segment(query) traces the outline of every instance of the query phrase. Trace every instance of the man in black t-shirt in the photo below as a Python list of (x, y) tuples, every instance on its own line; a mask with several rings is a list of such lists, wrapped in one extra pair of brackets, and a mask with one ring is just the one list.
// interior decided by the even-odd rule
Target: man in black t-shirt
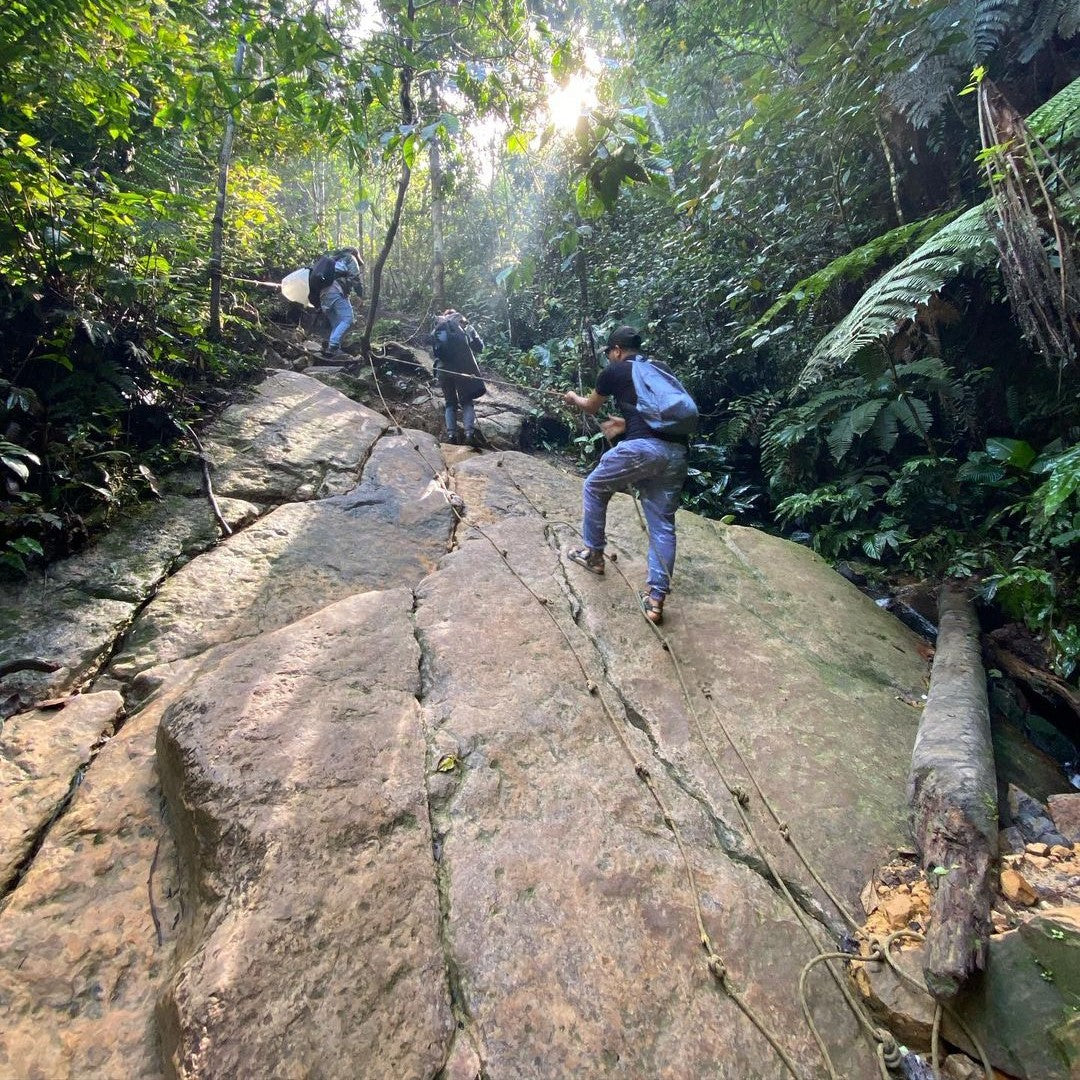
[(640, 598), (645, 617), (658, 626), (662, 622), (664, 601), (668, 593), (676, 553), (675, 514), (687, 470), (687, 440), (680, 436), (663, 436), (651, 428), (637, 410), (637, 394), (634, 387), (632, 363), (650, 363), (640, 352), (641, 335), (634, 327), (622, 326), (611, 332), (605, 349), (609, 362), (598, 378), (596, 387), (587, 398), (568, 390), (563, 401), (594, 416), (609, 397), (614, 398), (622, 415), (602, 421), (601, 428), (608, 440), (623, 436), (615, 447), (607, 451), (584, 483), (582, 536), (586, 547), (569, 551), (567, 558), (595, 574), (604, 574), (605, 525), (608, 502), (615, 492), (637, 489), (649, 531), (648, 583)]

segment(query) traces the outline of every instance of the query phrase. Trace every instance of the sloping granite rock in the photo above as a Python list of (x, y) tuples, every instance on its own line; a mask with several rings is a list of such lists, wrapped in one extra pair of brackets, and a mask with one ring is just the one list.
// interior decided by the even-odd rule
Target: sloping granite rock
[[(656, 731), (635, 711), (628, 715), (624, 691), (604, 680), (602, 639), (621, 631), (610, 619), (594, 634), (575, 625), (576, 597), (537, 514), (490, 523), (486, 530), (530, 588), (548, 602), (542, 609), (486, 540), (459, 533), (461, 548), (418, 588), (417, 614), (427, 686), (424, 715), (436, 748), (430, 782), (440, 867), (447, 891), (447, 934), (460, 1005), (469, 1020), (464, 1034), (477, 1049), (484, 1075), (541, 1078), (575, 1076), (778, 1078), (784, 1070), (763, 1036), (711, 980), (698, 938), (695, 893), (713, 943), (734, 982), (806, 1075), (815, 1075), (821, 1061), (800, 1013), (796, 991), (801, 965), (823, 946), (823, 935), (808, 939), (771, 885), (741, 862), (741, 847), (727, 844), (729, 828), (655, 741)], [(810, 982), (814, 1013), (844, 1074), (869, 1077), (875, 1066), (835, 988), (820, 971)], [(696, 889), (691, 892), (677, 843), (634, 767), (638, 761), (652, 773), (693, 862)], [(658, 673), (664, 659), (655, 641), (642, 641), (636, 659)], [(600, 692), (591, 694), (574, 652)], [(464, 618), (479, 632), (462, 634)]]
[(151, 709), (128, 722), (95, 758), (65, 815), (53, 827), (18, 888), (7, 897), (0, 911), (0, 1076), (20, 1080), (58, 1080), (63, 1077), (156, 1080), (161, 1076), (153, 1011), (155, 996), (171, 966), (173, 927), (179, 913), (171, 836), (161, 816), (162, 803), (155, 770), (154, 741), (158, 716)]
[(195, 655), (213, 646), (282, 627), (348, 595), (423, 577), (446, 551), (453, 516), (428, 467), (443, 464), (432, 436), (414, 432), (379, 440), (367, 465), (363, 483), (348, 494), (306, 503), (285, 504), (170, 577), (136, 621), (110, 670), (123, 678), (160, 663)]
[[(216, 544), (221, 536), (207, 499), (197, 489), (189, 495), (171, 494), (134, 508), (87, 550), (52, 567), (49, 576), (56, 585), (76, 588), (89, 595), (137, 604), (142, 602), (163, 577), (179, 565)], [(259, 508), (242, 500), (223, 499), (218, 502), (224, 518), (234, 529), (255, 519)]]
[(221, 495), (273, 504), (305, 500), (343, 493), (355, 485), (364, 459), (389, 422), (385, 418), (314, 379), (295, 372), (276, 372), (257, 387), (251, 400), (228, 408), (204, 440), (204, 447), (213, 464), (214, 490)]
[[(665, 609), (666, 627), (695, 706), (689, 711), (675, 671), (637, 609), (636, 590), (645, 579), (646, 538), (630, 498), (616, 495), (609, 514), (608, 539), (617, 560), (600, 579), (567, 563), (567, 583), (580, 604), (582, 623), (599, 645), (608, 676), (666, 758), (678, 764), (697, 790), (711, 793), (729, 821), (736, 821), (724, 785), (710, 761), (710, 751), (733, 784), (747, 791), (755, 830), (786, 877), (812, 891), (813, 884), (765, 811), (726, 735), (730, 737), (814, 866), (855, 913), (860, 890), (890, 849), (907, 844), (905, 780), (918, 719), (917, 704), (927, 669), (916, 648), (918, 639), (805, 548), (753, 530), (723, 525), (681, 512), (678, 519), (679, 551), (673, 590)], [(505, 454), (501, 469), (487, 456), (459, 464), (455, 481), (468, 509), (482, 521), (498, 508), (549, 522), (551, 543), (563, 549), (579, 542), (580, 500), (557, 471), (525, 455)]]
[(0, 662), (37, 658), (61, 665), (53, 672), (20, 671), (0, 679), (0, 698), (17, 694), (25, 703), (70, 692), (84, 685), (98, 669), (137, 609), (135, 603), (92, 596), (74, 587), (35, 581), (0, 591)]
[(116, 691), (74, 696), (61, 708), (40, 709), (10, 717), (0, 730), (0, 788), (3, 792), (3, 810), (0, 814), (0, 893), (4, 890), (21, 862), (26, 858), (37, 836), (60, 807), (79, 768), (89, 762), (93, 746), (111, 727), (123, 704), (122, 699)]
[(447, 1058), (454, 1021), (450, 1012), (424, 784), (425, 743), (419, 719), (419, 651), (411, 624), (411, 590), (353, 596), (246, 646), (201, 671), (196, 682), (165, 712), (160, 730), (159, 755), (186, 872), (178, 976), (171, 982), (160, 1007), (167, 1073), (182, 1077), (290, 1076), (359, 1077), (434, 1076)]
[[(598, 580), (559, 558), (580, 513), (580, 484), (525, 455), (461, 454), (452, 483), (470, 522), (483, 524), (496, 546), (453, 520), (433, 471), (444, 466), (432, 439), (410, 433), (378, 440), (358, 489), (304, 506), (286, 506), (174, 574), (143, 612), (115, 669), (147, 703), (106, 747), (0, 916), (0, 1075), (148, 1076), (501, 1077), (580, 1076), (778, 1078), (786, 1074), (772, 1048), (705, 969), (694, 902), (731, 979), (808, 1077), (824, 1074), (796, 997), (801, 966), (830, 940), (817, 923), (806, 933), (781, 899), (701, 742), (699, 724), (722, 769), (749, 792), (748, 813), (777, 863), (808, 899), (814, 888), (765, 816), (699, 687), (708, 686), (725, 725), (819, 870), (846, 901), (902, 835), (903, 791), (923, 669), (911, 636), (800, 547), (683, 516), (680, 563), (666, 627), (699, 715), (690, 715), (670, 663), (618, 571), (642, 580), (645, 543), (629, 500), (615, 500), (610, 531), (619, 560)], [(873, 1076), (874, 1058), (821, 968), (810, 977), (811, 1008), (840, 1071)], [(180, 859), (161, 830), (151, 739), (161, 716), (160, 752)], [(694, 870), (694, 890), (664, 812), (669, 812)], [(667, 811), (652, 800), (636, 765), (652, 776)], [(508, 570), (500, 552), (544, 601), (539, 605)]]
[[(45, 578), (0, 589), (0, 662), (36, 657), (60, 664), (55, 672), (20, 671), (0, 679), (0, 695), (18, 694), (28, 702), (73, 691), (93, 676), (140, 605), (175, 566), (216, 544), (220, 531), (205, 497), (171, 494), (132, 510), (87, 550), (51, 566)], [(241, 500), (224, 499), (219, 501), (223, 516), (234, 528), (255, 519), (258, 508)]]
[[(220, 533), (206, 498), (172, 494), (134, 509), (87, 550), (51, 566), (46, 578), (0, 589), (0, 662), (36, 656), (62, 665), (54, 673), (17, 672), (0, 680), (3, 693), (21, 693), (27, 701), (69, 692), (91, 678), (139, 606), (174, 566), (215, 545)], [(258, 508), (244, 501), (223, 499), (219, 505), (226, 520), (234, 527), (254, 519)]]

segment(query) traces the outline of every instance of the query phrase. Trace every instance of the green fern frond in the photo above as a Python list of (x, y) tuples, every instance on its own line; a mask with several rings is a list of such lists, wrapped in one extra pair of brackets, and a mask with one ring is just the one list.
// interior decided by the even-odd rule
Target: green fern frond
[(1005, 469), (999, 465), (984, 461), (968, 461), (961, 464), (957, 471), (957, 478), (962, 481), (986, 485), (998, 484), (1005, 476)]
[[(991, 209), (989, 200), (955, 218), (884, 275), (866, 291), (849, 314), (819, 342), (798, 380), (796, 388), (803, 388), (850, 361), (861, 350), (874, 345), (884, 345), (896, 332), (899, 324), (911, 317), (961, 269), (989, 269), (997, 264), (997, 252), (987, 214)], [(1076, 79), (1027, 118), (1028, 129), (1057, 148), (1080, 143), (1080, 79)], [(1080, 207), (1070, 206), (1071, 214), (1080, 214)]]
[(1054, 140), (1056, 144), (1064, 143), (1069, 144), (1080, 141), (1080, 79), (1077, 79), (1062, 89), (1059, 93), (1032, 112), (1025, 120), (1029, 130), (1043, 140)]
[(897, 408), (899, 403), (894, 401), (889, 403), (878, 415), (871, 431), (871, 435), (875, 444), (883, 453), (888, 454), (894, 449), (899, 437), (899, 425), (897, 417)]
[(1072, 0), (1042, 0), (1036, 7), (1035, 13), (1028, 31), (1028, 38), (1020, 53), (1020, 62), (1029, 63), (1042, 48), (1057, 34), (1065, 40), (1080, 32), (1080, 7)]
[(881, 398), (863, 403), (841, 417), (831, 428), (826, 440), (835, 461), (839, 464), (849, 451), (855, 437), (861, 436), (871, 429), (878, 415), (886, 403)]
[(939, 231), (905, 259), (887, 272), (862, 296), (848, 316), (818, 344), (796, 384), (803, 387), (843, 364), (864, 348), (885, 343), (896, 333), (898, 324), (915, 316), (920, 308), (953, 276), (965, 266), (979, 266), (990, 262), (996, 254), (984, 207), (980, 206), (969, 210)]
[[(916, 128), (927, 128), (943, 109), (972, 66), (968, 61), (959, 62), (954, 56), (924, 55), (907, 70), (896, 74), (888, 83), (887, 92), (891, 105)], [(923, 46), (928, 50), (934, 47), (930, 41)], [(933, 33), (931, 41), (938, 40), (938, 35)]]
[(1080, 34), (1080, 6), (1074, 4), (1070, 6), (1067, 0), (1063, 0), (1064, 8), (1058, 27), (1058, 35), (1064, 39), (1068, 39)]
[(904, 398), (904, 407), (896, 409), (898, 418), (911, 434), (921, 438), (931, 427), (933, 420), (932, 413), (927, 403), (921, 399), (909, 395)]
[(755, 335), (765, 326), (769, 324), (781, 310), (794, 301), (800, 310), (821, 296), (837, 282), (862, 278), (884, 259), (925, 241), (958, 215), (959, 210), (952, 210), (895, 228), (846, 253), (797, 283), (780, 297), (759, 319), (738, 337), (745, 338)]
[(917, 55), (915, 62), (889, 79), (885, 91), (892, 105), (916, 128), (928, 128), (967, 79), (973, 65), (987, 61), (1005, 42), (1023, 48), (1028, 42), (1020, 28), (1029, 20), (1032, 7), (1053, 6), (1074, 0), (947, 0), (930, 13), (909, 45)]
[(972, 50), (970, 56), (971, 62), (978, 62), (986, 59), (1010, 32), (1019, 7), (1017, 0), (974, 0), (970, 36)]
[(950, 387), (954, 386), (954, 378), (951, 369), (940, 357), (932, 356), (927, 356), (916, 360), (896, 365), (895, 372), (898, 380), (908, 376), (917, 376), (923, 378), (929, 386), (935, 389), (945, 386)]

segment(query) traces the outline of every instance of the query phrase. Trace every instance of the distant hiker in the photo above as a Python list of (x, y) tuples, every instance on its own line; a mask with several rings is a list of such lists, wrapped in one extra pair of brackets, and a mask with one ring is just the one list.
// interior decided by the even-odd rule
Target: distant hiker
[(330, 359), (338, 352), (341, 341), (354, 320), (354, 311), (348, 295), (353, 292), (359, 298), (363, 296), (362, 261), (359, 251), (354, 247), (346, 247), (320, 257), (312, 266), (309, 275), (309, 302), (324, 313), (330, 325), (329, 335), (323, 344), (321, 354), (324, 359)]
[(603, 575), (607, 508), (612, 494), (637, 489), (649, 531), (647, 585), (638, 597), (647, 620), (657, 625), (661, 624), (676, 553), (675, 514), (687, 472), (687, 446), (697, 420), (697, 407), (667, 366), (648, 359), (640, 352), (641, 334), (631, 326), (620, 326), (609, 335), (605, 350), (608, 362), (588, 398), (568, 390), (563, 401), (594, 416), (608, 397), (614, 397), (622, 416), (604, 420), (600, 427), (608, 439), (623, 438), (604, 454), (584, 483), (582, 535), (586, 546), (568, 551), (568, 558), (596, 575)]
[[(446, 430), (444, 441), (456, 444), (464, 443), (477, 447), (484, 444), (483, 435), (476, 426), (475, 400), (487, 392), (475, 358), (484, 347), (480, 336), (464, 315), (453, 309), (448, 309), (436, 317), (432, 332), (432, 345), (435, 364), (434, 369), (444, 397), (445, 407), (444, 413)], [(460, 407), (464, 433), (458, 433), (457, 412)]]

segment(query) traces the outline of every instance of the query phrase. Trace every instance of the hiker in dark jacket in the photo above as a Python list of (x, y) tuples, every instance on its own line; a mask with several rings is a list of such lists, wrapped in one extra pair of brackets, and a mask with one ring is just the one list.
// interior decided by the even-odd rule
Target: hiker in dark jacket
[(363, 297), (362, 261), (358, 250), (354, 247), (345, 247), (319, 260), (312, 269), (309, 299), (312, 304), (323, 312), (330, 325), (329, 337), (323, 342), (322, 355), (323, 359), (331, 359), (338, 352), (342, 339), (354, 321), (354, 311), (349, 298), (350, 293)]
[[(475, 328), (467, 320), (465, 316), (453, 309), (448, 309), (436, 318), (432, 334), (432, 344), (435, 374), (439, 381), (445, 404), (444, 414), (446, 430), (444, 441), (457, 444), (483, 445), (483, 438), (476, 426), (475, 400), (487, 392), (475, 358), (484, 348), (483, 342)], [(460, 408), (464, 434), (458, 434), (457, 413)]]
[(633, 362), (649, 363), (640, 351), (642, 337), (634, 327), (622, 326), (610, 333), (605, 350), (609, 362), (597, 379), (596, 387), (587, 398), (568, 390), (563, 401), (594, 416), (609, 397), (614, 398), (622, 415), (602, 421), (601, 430), (610, 441), (620, 437), (618, 444), (606, 452), (584, 483), (582, 536), (586, 546), (567, 552), (570, 560), (599, 576), (604, 573), (605, 528), (608, 503), (614, 493), (637, 489), (648, 528), (648, 582), (639, 599), (646, 618), (657, 626), (662, 622), (664, 601), (669, 592), (676, 551), (675, 514), (687, 472), (687, 437), (659, 434), (650, 427), (636, 410), (637, 400), (632, 371)]

